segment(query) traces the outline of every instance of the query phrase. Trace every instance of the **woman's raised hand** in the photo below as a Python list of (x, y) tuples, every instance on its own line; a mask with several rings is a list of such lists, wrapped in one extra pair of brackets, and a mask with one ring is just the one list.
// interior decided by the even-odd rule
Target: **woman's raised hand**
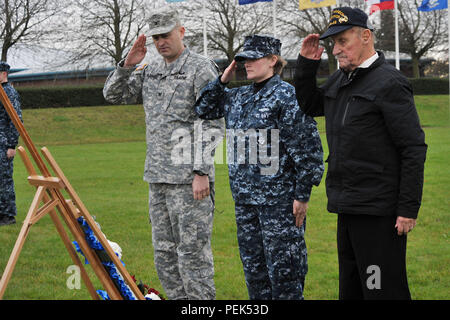
[(235, 73), (237, 69), (237, 63), (234, 59), (229, 66), (225, 69), (220, 79), (221, 82), (223, 83), (227, 83), (231, 80)]

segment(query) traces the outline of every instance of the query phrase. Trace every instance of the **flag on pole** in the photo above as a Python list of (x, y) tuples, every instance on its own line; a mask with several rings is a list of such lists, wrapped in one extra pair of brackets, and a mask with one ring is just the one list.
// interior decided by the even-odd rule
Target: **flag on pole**
[[(421, 6), (417, 7), (419, 11), (427, 11), (440, 10), (448, 8), (448, 1), (446, 0), (423, 0)], [(448, 14), (448, 46), (449, 54), (448, 52), (449, 66), (449, 81), (450, 79), (450, 9), (447, 14)], [(450, 80), (449, 82), (449, 93), (450, 91)], [(449, 105), (449, 115), (450, 113), (450, 103)], [(450, 94), (449, 96), (449, 101), (450, 99)]]
[(423, 0), (422, 4), (418, 8), (419, 11), (428, 11), (439, 10), (448, 8), (448, 1), (446, 0)]
[(250, 4), (258, 2), (271, 2), (274, 0), (239, 0), (239, 5), (243, 5)]
[(369, 15), (370, 15), (375, 12), (381, 10), (393, 10), (395, 5), (394, 0), (366, 0), (367, 3), (370, 7), (369, 11)]
[(336, 5), (336, 0), (299, 0), (299, 10), (302, 10), (312, 8), (324, 7)]

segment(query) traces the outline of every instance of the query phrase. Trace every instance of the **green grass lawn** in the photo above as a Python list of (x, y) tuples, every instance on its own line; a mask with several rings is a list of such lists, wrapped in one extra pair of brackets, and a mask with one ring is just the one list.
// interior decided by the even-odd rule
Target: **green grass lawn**
[[(144, 114), (141, 106), (110, 106), (99, 107), (56, 109), (24, 110), (24, 122), (37, 147), (47, 146), (92, 215), (96, 217), (108, 239), (119, 244), (123, 251), (123, 260), (129, 273), (158, 290), (162, 290), (153, 263), (153, 251), (151, 243), (151, 228), (148, 222), (148, 185), (142, 180), (145, 152)], [(416, 96), (416, 103), (425, 132), (428, 146), (423, 200), (417, 226), (408, 237), (407, 259), (409, 283), (413, 299), (449, 299), (450, 242), (449, 223), (450, 178), (449, 174), (450, 138), (448, 96)], [(91, 299), (83, 284), (79, 290), (68, 289), (66, 283), (69, 276), (66, 271), (72, 262), (49, 217), (45, 217), (32, 227), (5, 294), (5, 299)], [(308, 248), (309, 272), (306, 279), (305, 299), (338, 299), (338, 273), (336, 239), (336, 215), (326, 212), (326, 195), (323, 181), (319, 187), (313, 190), (308, 212), (306, 238)], [(248, 299), (237, 245), (233, 203), (228, 183), (227, 166), (219, 163), (216, 167), (216, 208), (212, 242), (214, 252), (217, 299)], [(15, 161), (15, 177), (18, 210), (17, 225), (0, 227), (0, 273), (4, 269), (36, 190), (28, 184), (26, 169), (18, 156)], [(319, 119), (318, 124), (327, 154), (323, 119)], [(96, 287), (102, 288), (88, 265), (88, 271)]]

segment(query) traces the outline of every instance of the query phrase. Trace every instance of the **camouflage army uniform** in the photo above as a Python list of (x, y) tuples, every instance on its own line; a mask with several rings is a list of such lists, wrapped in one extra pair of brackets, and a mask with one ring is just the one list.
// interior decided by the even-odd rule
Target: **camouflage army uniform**
[[(225, 117), (227, 133), (227, 144), (228, 161), (230, 184), (235, 204), (238, 242), (250, 299), (302, 299), (304, 279), (307, 272), (307, 252), (304, 238), (305, 222), (301, 228), (296, 227), (292, 209), (294, 199), (305, 202), (309, 200), (312, 185), (319, 185), (324, 170), (322, 148), (315, 121), (310, 117), (304, 115), (297, 104), (294, 88), (275, 75), (255, 94), (253, 85), (230, 89), (220, 82), (220, 78), (208, 84), (202, 91), (195, 109), (202, 119), (214, 119)], [(251, 159), (253, 150), (240, 151), (238, 147), (240, 139), (247, 139), (240, 143), (251, 149), (250, 145), (256, 141), (259, 156), (265, 147), (277, 163), (276, 170), (264, 174), (269, 165)]]
[[(155, 251), (155, 264), (159, 278), (169, 299), (215, 299), (213, 256), (211, 248), (211, 237), (214, 206), (214, 163), (203, 160), (205, 155), (196, 151), (213, 150), (223, 137), (224, 131), (224, 121), (199, 120), (194, 111), (194, 104), (202, 87), (217, 76), (217, 68), (213, 62), (185, 48), (183, 52), (176, 61), (167, 66), (162, 58), (153, 64), (136, 68), (122, 68), (123, 62), (109, 75), (104, 88), (104, 95), (107, 100), (114, 103), (134, 104), (142, 96), (145, 113), (147, 149), (144, 178), (150, 185), (149, 197), (153, 244)], [(193, 200), (192, 184), (195, 169), (209, 175), (211, 196), (201, 200)], [(216, 140), (205, 140), (201, 133), (214, 131)], [(176, 152), (182, 140), (186, 143), (181, 156)], [(191, 138), (194, 142), (191, 149)]]
[[(18, 143), (19, 134), (4, 107), (0, 103), (0, 176), (0, 219), (5, 216), (15, 217), (16, 215), (15, 192), (13, 178), (13, 158), (9, 159), (7, 157), (7, 149), (15, 149)], [(16, 90), (8, 83), (3, 83), (2, 86), (20, 118), (22, 119), (22, 115), (20, 105), (20, 97)]]

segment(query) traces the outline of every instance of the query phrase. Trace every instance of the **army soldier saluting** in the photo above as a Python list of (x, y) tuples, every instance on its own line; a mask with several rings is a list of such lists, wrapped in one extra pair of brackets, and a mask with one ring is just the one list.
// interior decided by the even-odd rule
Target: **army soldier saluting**
[[(211, 239), (214, 205), (214, 164), (197, 158), (198, 153), (192, 151), (190, 161), (178, 161), (174, 154), (181, 137), (177, 137), (176, 132), (186, 132), (196, 139), (198, 128), (207, 131), (216, 130), (222, 138), (224, 131), (223, 121), (200, 121), (194, 111), (194, 104), (202, 87), (217, 76), (217, 68), (211, 60), (190, 51), (183, 43), (185, 28), (181, 25), (176, 11), (170, 9), (156, 12), (149, 18), (150, 34), (158, 52), (162, 58), (152, 64), (135, 68), (144, 58), (147, 52), (145, 35), (140, 35), (127, 56), (108, 77), (104, 89), (104, 96), (109, 102), (131, 104), (137, 102), (138, 97), (142, 96), (145, 111), (147, 151), (144, 178), (149, 184), (149, 205), (155, 265), (161, 283), (169, 299), (215, 299), (214, 269), (211, 245)], [(212, 142), (193, 141), (206, 149), (213, 150), (219, 138)]]
[[(16, 210), (14, 185), (13, 178), (13, 160), (16, 153), (15, 149), (18, 143), (19, 134), (4, 107), (2, 105), (0, 108), (0, 225), (7, 225), (15, 223)], [(8, 74), (10, 67), (6, 62), (0, 61), (0, 81), (3, 88), (21, 120), (22, 118), (19, 93), (8, 83)]]

